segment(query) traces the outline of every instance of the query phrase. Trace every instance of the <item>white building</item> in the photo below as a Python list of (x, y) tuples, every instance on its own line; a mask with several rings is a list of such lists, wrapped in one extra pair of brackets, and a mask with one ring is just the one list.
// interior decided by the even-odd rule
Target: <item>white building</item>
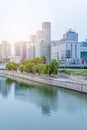
[(42, 29), (44, 33), (45, 37), (44, 42), (48, 43), (48, 45), (51, 41), (51, 23), (49, 22), (43, 22), (42, 25)]
[(21, 57), (21, 62), (25, 60), (26, 58), (26, 47), (27, 41), (18, 41), (20, 42), (16, 42), (14, 45), (14, 55), (17, 56)]
[(6, 62), (10, 61), (11, 53), (11, 44), (7, 42), (9, 41), (2, 41), (2, 43), (0, 45), (0, 61), (2, 62)]
[(83, 59), (86, 65), (87, 63), (87, 39), (84, 41), (80, 42), (80, 54), (81, 62)]
[(15, 55), (11, 56), (11, 57), (10, 61), (13, 62), (17, 63), (21, 63), (21, 57), (19, 56), (13, 56)]
[(35, 45), (36, 51), (36, 55), (34, 56), (39, 57), (45, 56), (47, 60), (48, 63), (50, 60), (50, 51), (51, 37), (51, 23), (49, 22), (45, 22), (43, 23), (42, 24), (42, 30), (37, 32), (36, 35), (36, 47)]
[(51, 43), (51, 47), (50, 45), (51, 51), (51, 61), (54, 57), (54, 59), (58, 60), (58, 41), (53, 40), (55, 41), (53, 41), (52, 39)]
[(35, 58), (35, 49), (36, 39), (36, 35), (32, 35), (30, 36), (30, 40), (31, 41), (27, 42), (26, 47), (26, 59), (31, 59)]
[(87, 57), (87, 41), (83, 42), (78, 42), (78, 34), (70, 29), (67, 33), (63, 35), (63, 39), (62, 39), (59, 41), (58, 42), (56, 45), (54, 43), (51, 47), (51, 59), (55, 58), (56, 59), (59, 61), (62, 61), (66, 64), (70, 64), (68, 65), (73, 64), (77, 64), (75, 65), (80, 64), (81, 64), (83, 59), (84, 60), (86, 61), (87, 60), (86, 55)]
[(63, 33), (63, 38), (64, 40), (73, 41), (77, 41), (78, 43), (78, 33), (77, 33), (70, 28), (64, 35)]

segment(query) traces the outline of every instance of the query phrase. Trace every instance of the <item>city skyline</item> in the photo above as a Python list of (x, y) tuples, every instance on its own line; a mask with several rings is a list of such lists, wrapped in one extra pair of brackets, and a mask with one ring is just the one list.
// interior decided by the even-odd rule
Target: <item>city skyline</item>
[(16, 1), (8, 0), (9, 1), (4, 0), (2, 1), (0, 0), (0, 20), (1, 18), (0, 25), (0, 41), (6, 40), (7, 41), (13, 42), (23, 40), (29, 40), (29, 35), (33, 34), (34, 33), (39, 29), (40, 31), (41, 27), (41, 23), (44, 21), (48, 21), (51, 22), (52, 26), (52, 40), (58, 40), (62, 38), (62, 34), (68, 30), (70, 28), (74, 28), (72, 29), (79, 33), (79, 41), (84, 40), (87, 38), (87, 34), (85, 30), (86, 24), (87, 26), (86, 12), (87, 11), (86, 6), (87, 3), (86, 0), (76, 0), (78, 1), (72, 0), (64, 0), (66, 1), (60, 0), (62, 1), (58, 0), (50, 1), (51, 0), (44, 1), (36, 0), (29, 1), (31, 0), (14, 0)]

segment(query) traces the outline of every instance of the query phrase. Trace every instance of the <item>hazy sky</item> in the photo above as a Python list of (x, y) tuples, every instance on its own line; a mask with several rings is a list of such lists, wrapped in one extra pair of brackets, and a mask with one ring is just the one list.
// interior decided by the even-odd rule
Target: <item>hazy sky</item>
[(87, 0), (0, 0), (0, 41), (5, 40), (12, 42), (22, 40), (27, 40), (29, 39), (29, 35), (36, 32), (36, 31), (41, 29), (41, 25), (43, 21), (50, 21), (52, 24), (52, 39), (57, 40), (61, 38), (63, 33), (70, 28), (72, 28), (78, 32), (79, 34), (79, 40), (85, 40), (87, 37)]

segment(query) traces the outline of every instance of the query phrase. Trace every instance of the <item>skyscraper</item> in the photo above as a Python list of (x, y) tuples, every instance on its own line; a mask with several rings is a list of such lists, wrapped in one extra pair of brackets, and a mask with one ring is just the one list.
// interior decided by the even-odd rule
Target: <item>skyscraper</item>
[(21, 57), (21, 61), (25, 60), (26, 58), (26, 41), (19, 41), (21, 42), (16, 42), (14, 45), (14, 50), (15, 56), (20, 56)]
[(32, 35), (30, 36), (30, 40), (31, 41), (27, 42), (26, 47), (26, 59), (31, 59), (35, 58), (35, 47), (36, 39), (36, 35)]
[(45, 35), (45, 37), (46, 43), (50, 43), (51, 41), (51, 23), (49, 22), (43, 22), (42, 25), (42, 30), (44, 31)]
[(50, 51), (51, 37), (51, 23), (49, 22), (45, 22), (43, 23), (42, 24), (42, 30), (41, 31), (37, 31), (36, 36), (36, 57), (40, 57), (45, 56), (47, 60), (48, 63), (50, 60)]
[(6, 62), (10, 61), (11, 51), (11, 47), (10, 43), (7, 42), (9, 41), (2, 41), (2, 43), (0, 45), (0, 61), (2, 62)]

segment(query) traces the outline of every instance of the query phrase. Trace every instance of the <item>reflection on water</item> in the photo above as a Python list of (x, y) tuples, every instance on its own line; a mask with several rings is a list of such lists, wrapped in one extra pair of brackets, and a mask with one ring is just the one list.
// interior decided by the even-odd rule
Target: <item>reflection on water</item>
[(10, 92), (10, 91), (13, 83), (14, 85), (14, 93), (13, 93), (16, 99), (18, 99), (22, 100), (26, 102), (28, 102), (28, 101), (35, 104), (36, 105), (41, 108), (43, 114), (50, 115), (50, 113), (52, 110), (55, 111), (57, 110), (57, 98), (58, 100), (57, 96), (58, 98), (57, 93), (57, 88), (50, 87), (38, 84), (38, 86), (33, 85), (29, 84), (30, 85), (23, 83), (16, 82), (14, 83), (15, 82), (11, 79), (7, 78), (8, 79), (4, 78), (0, 78), (0, 93), (3, 97), (7, 97), (7, 96)]
[[(15, 113), (20, 113), (21, 110), (22, 114), (19, 116), (16, 114), (14, 115), (18, 116), (14, 118), (16, 118), (15, 122), (17, 123), (17, 121), (16, 120), (18, 119), (20, 120), (24, 118), (24, 121), (27, 118), (26, 124), (27, 124), (25, 129), (29, 128), (33, 130), (35, 130), (35, 128), (32, 124), (31, 128), (27, 120), (33, 120), (35, 121), (33, 123), (39, 124), (39, 122), (42, 123), (43, 127), (44, 128), (41, 128), (37, 127), (38, 130), (54, 130), (53, 126), (55, 126), (55, 130), (59, 130), (57, 129), (64, 130), (86, 130), (85, 128), (87, 128), (86, 124), (87, 114), (87, 94), (84, 94), (68, 90), (60, 88), (54, 87), (49, 86), (31, 82), (28, 84), (16, 82), (10, 79), (5, 79), (7, 78), (0, 77), (0, 106), (5, 106), (2, 104), (6, 103), (7, 101), (6, 107), (9, 108), (7, 114), (8, 112), (9, 114), (11, 110), (10, 108), (11, 106), (13, 110), (12, 116)], [(24, 126), (21, 126), (21, 130), (24, 130), (23, 127)], [(44, 119), (40, 116), (42, 115), (45, 117)], [(23, 121), (21, 124), (23, 124), (25, 122)], [(2, 109), (2, 114), (3, 112), (3, 107)], [(46, 118), (48, 118), (49, 117), (48, 121)], [(0, 111), (1, 113), (1, 109), (0, 107)], [(14, 117), (11, 117), (11, 118), (12, 119)], [(29, 115), (27, 113), (28, 111)], [(25, 117), (26, 114), (27, 117)], [(4, 112), (5, 113), (6, 109)], [(33, 118), (32, 116), (33, 114)]]
[(23, 83), (17, 83), (15, 87), (15, 97), (23, 100), (29, 101), (35, 104), (41, 108), (42, 109), (42, 113), (45, 114), (49, 115), (52, 110), (55, 111), (57, 110), (57, 98), (58, 100), (57, 96), (58, 98), (57, 93), (57, 88), (50, 87), (42, 85), (39, 85), (39, 83), (37, 87), (33, 85), (27, 85)]
[(4, 78), (0, 77), (0, 95), (1, 93), (3, 97), (7, 97), (9, 93), (11, 88), (10, 87), (11, 85), (10, 84), (6, 84), (6, 80), (7, 82), (6, 78)]
[(45, 85), (39, 84), (38, 83), (36, 87), (36, 84), (27, 84), (23, 83), (15, 82), (11, 79), (7, 78), (8, 79), (4, 78), (1, 77), (0, 80), (0, 93), (3, 97), (7, 97), (9, 94), (13, 83), (14, 85), (14, 90), (13, 88), (14, 92), (13, 93), (16, 99), (21, 100), (26, 102), (30, 102), (36, 105), (41, 108), (42, 112), (42, 114), (50, 115), (51, 111), (57, 111), (59, 109), (63, 109), (72, 114), (80, 111), (78, 110), (80, 109), (84, 106), (82, 106), (85, 102), (85, 106), (87, 109), (87, 95), (85, 94), (79, 93), (72, 91), (63, 89), (59, 89), (55, 87), (50, 87)]

